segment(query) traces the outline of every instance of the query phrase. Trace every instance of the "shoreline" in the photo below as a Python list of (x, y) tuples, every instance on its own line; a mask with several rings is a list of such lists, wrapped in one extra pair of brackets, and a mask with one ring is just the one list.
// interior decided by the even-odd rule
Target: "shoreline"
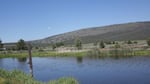
[[(92, 57), (97, 56), (104, 57), (119, 56), (149, 56), (150, 54), (150, 50), (133, 50), (131, 51), (127, 50), (129, 51), (125, 50), (127, 51), (123, 50), (111, 50), (113, 51), (108, 50), (110, 51), (106, 50), (107, 51), (101, 50), (89, 50), (87, 51), (83, 50), (85, 51), (71, 52), (64, 52), (48, 51), (41, 51), (43, 52), (37, 51), (33, 51), (32, 53), (32, 57), (57, 57), (55, 56), (62, 57), (79, 57), (90, 56), (94, 56)], [(19, 58), (28, 57), (28, 52), (26, 51), (21, 51), (23, 52), (16, 51), (18, 52), (10, 52), (4, 53), (0, 53), (0, 58), (11, 58), (9, 57), (14, 58)]]

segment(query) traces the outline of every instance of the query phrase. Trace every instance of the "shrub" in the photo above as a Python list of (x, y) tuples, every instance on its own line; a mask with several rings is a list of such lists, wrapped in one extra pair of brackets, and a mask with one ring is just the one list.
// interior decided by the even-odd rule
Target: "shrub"
[(147, 45), (150, 46), (150, 39), (147, 40)]
[(16, 70), (12, 71), (8, 71), (1, 69), (0, 70), (0, 84), (78, 84), (78, 81), (71, 77), (67, 78), (61, 78), (57, 80), (51, 81), (49, 83), (45, 83), (38, 81), (37, 81), (30, 77), (32, 76), (28, 75), (21, 71)]
[(102, 48), (105, 48), (105, 45), (103, 41), (101, 41), (99, 45), (101, 49)]

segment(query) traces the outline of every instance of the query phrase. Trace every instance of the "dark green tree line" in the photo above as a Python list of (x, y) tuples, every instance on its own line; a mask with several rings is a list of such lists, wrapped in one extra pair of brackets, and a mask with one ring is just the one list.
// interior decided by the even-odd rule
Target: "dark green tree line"
[(3, 48), (3, 44), (1, 38), (0, 41), (0, 48)]
[(75, 45), (79, 51), (80, 48), (81, 50), (82, 48), (82, 43), (80, 39), (77, 39)]
[(147, 45), (150, 46), (150, 39), (147, 40)]
[(104, 41), (100, 41), (99, 47), (101, 48), (105, 48), (105, 46)]
[(22, 39), (20, 39), (17, 43), (16, 45), (18, 50), (27, 50), (27, 46), (24, 40)]

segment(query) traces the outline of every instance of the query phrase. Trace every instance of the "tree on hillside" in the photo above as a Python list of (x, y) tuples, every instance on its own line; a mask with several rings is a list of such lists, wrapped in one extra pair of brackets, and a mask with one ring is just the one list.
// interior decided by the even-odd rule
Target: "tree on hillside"
[(147, 45), (150, 46), (150, 39), (147, 40)]
[(128, 40), (127, 44), (132, 44), (132, 41), (130, 40)]
[(52, 44), (52, 49), (55, 50), (56, 46), (56, 44)]
[(18, 50), (27, 50), (27, 47), (25, 41), (22, 39), (20, 39), (17, 43), (16, 45)]
[(115, 44), (115, 41), (113, 41), (112, 44)]
[(105, 41), (106, 44), (111, 44), (111, 41)]
[(3, 48), (2, 40), (0, 38), (0, 48)]
[(138, 44), (138, 42), (136, 41), (132, 42), (135, 44)]
[(77, 48), (78, 49), (82, 49), (82, 43), (80, 39), (77, 39), (75, 45)]
[(101, 48), (105, 48), (105, 45), (103, 41), (100, 41), (99, 47)]
[(58, 42), (54, 45), (56, 45), (56, 47), (64, 46), (64, 43), (62, 42)]
[(55, 48), (57, 48), (65, 45), (64, 44), (63, 42), (58, 42), (56, 43), (52, 43), (51, 45), (53, 50), (55, 50)]

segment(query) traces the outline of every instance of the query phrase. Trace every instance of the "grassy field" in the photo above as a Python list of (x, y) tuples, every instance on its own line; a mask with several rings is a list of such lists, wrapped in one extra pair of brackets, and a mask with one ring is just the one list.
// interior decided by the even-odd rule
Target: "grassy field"
[(8, 71), (1, 69), (0, 70), (0, 84), (78, 84), (78, 81), (71, 77), (67, 78), (61, 78), (57, 80), (50, 80), (49, 82), (45, 83), (35, 80), (32, 78), (31, 77), (31, 76), (26, 74), (23, 72), (16, 70), (12, 71)]
[[(86, 52), (85, 51), (83, 52), (62, 52), (60, 53), (52, 51), (47, 52), (49, 51), (43, 51), (41, 52), (32, 52), (32, 56), (35, 57), (42, 57), (55, 56), (61, 56), (59, 57), (68, 56), (86, 56)], [(12, 53), (14, 52), (10, 53), (2, 53), (0, 54), (0, 58), (11, 57), (28, 57), (28, 52), (18, 52)]]
[[(35, 57), (40, 57), (57, 56), (61, 57), (72, 56), (80, 57), (87, 56), (116, 56), (116, 55), (119, 56), (141, 56), (150, 55), (150, 46), (148, 46), (145, 40), (136, 40), (131, 42), (133, 43), (131, 44), (129, 44), (125, 41), (116, 41), (115, 44), (106, 44), (105, 42), (105, 48), (101, 49), (100, 47), (99, 49), (99, 44), (95, 45), (93, 44), (95, 43), (83, 44), (82, 46), (82, 50), (76, 50), (75, 47), (71, 47), (67, 46), (59, 47), (54, 51), (53, 51), (49, 49), (51, 47), (41, 49), (39, 50), (33, 49), (32, 52), (32, 56)], [(0, 58), (13, 57), (28, 57), (28, 51), (0, 51)]]
[[(105, 56), (103, 57), (107, 56), (105, 57), (112, 56), (149, 56), (150, 54), (150, 50), (131, 50), (121, 49), (105, 50), (101, 50), (97, 48), (93, 49), (92, 49), (88, 51), (76, 52), (62, 52), (60, 53), (52, 51), (47, 52), (49, 51), (37, 52), (32, 52), (32, 56), (35, 57), (50, 57), (54, 56), (65, 57), (70, 57), (68, 56), (72, 57), (70, 56), (76, 57), (91, 56)], [(0, 58), (16, 57), (18, 58), (27, 57), (28, 57), (28, 52), (16, 52), (14, 53), (2, 53), (0, 54)]]

